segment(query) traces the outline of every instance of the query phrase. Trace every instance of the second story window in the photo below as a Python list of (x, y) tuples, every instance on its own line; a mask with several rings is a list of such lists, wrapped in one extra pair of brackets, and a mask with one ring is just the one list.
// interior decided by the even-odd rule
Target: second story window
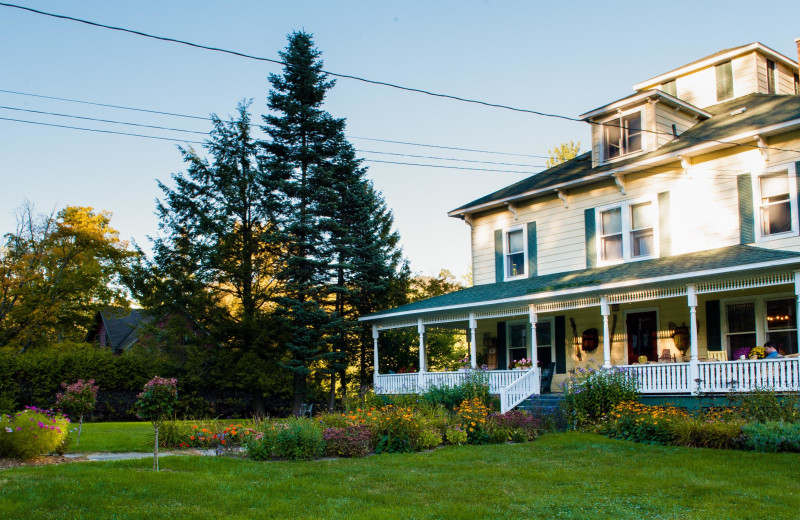
[(733, 84), (732, 63), (728, 61), (715, 66), (716, 79), (717, 101), (719, 102), (724, 101), (733, 97)]
[(760, 199), (761, 233), (765, 237), (770, 235), (791, 232), (792, 228), (791, 195), (790, 196), (788, 173), (786, 171), (759, 177)]
[(602, 208), (598, 210), (598, 229), (600, 261), (606, 263), (614, 263), (619, 261), (649, 258), (656, 255), (655, 246), (655, 206), (653, 200), (639, 201), (626, 201), (614, 207)]
[(775, 62), (771, 60), (767, 60), (766, 69), (767, 67), (767, 85), (769, 94), (776, 94), (776, 76), (777, 70)]
[(604, 157), (606, 161), (624, 155), (642, 150), (642, 113), (637, 111), (633, 113), (609, 120), (603, 123), (604, 133)]
[(525, 242), (525, 236), (524, 229), (513, 229), (506, 232), (505, 248), (506, 268), (505, 275), (507, 279), (525, 276), (526, 272), (525, 267), (526, 263)]

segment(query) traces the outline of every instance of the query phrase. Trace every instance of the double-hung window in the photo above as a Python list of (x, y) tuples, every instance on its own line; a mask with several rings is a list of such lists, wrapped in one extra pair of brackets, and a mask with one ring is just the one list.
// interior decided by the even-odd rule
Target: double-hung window
[(505, 231), (504, 244), (505, 272), (505, 280), (527, 276), (526, 266), (527, 262), (526, 241), (526, 234), (524, 228), (515, 228)]
[(716, 81), (717, 99), (718, 103), (724, 101), (733, 97), (733, 82), (732, 65), (731, 61), (728, 61), (715, 66)]
[(759, 234), (761, 239), (769, 239), (775, 237), (785, 236), (798, 231), (797, 212), (797, 192), (794, 168), (793, 163), (781, 167), (776, 171), (768, 171), (755, 178), (755, 190)]
[(724, 303), (725, 313), (725, 343), (731, 359), (737, 359), (743, 355), (748, 356), (751, 348), (763, 344), (768, 341), (775, 343), (784, 354), (792, 354), (798, 351), (797, 321), (796, 310), (796, 299), (787, 295), (767, 295), (743, 299), (729, 300)]
[(656, 257), (655, 239), (656, 225), (656, 206), (653, 199), (633, 201), (626, 201), (614, 206), (597, 209), (598, 234), (600, 261), (606, 263)]
[(603, 122), (604, 160), (610, 160), (630, 153), (642, 151), (642, 111), (638, 111)]

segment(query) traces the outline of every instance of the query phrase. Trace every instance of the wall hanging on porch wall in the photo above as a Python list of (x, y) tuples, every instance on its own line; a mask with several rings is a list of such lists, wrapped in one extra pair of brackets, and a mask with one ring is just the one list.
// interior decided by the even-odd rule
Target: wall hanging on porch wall
[(595, 328), (591, 328), (583, 331), (582, 342), (582, 349), (585, 351), (592, 351), (597, 348), (599, 343), (598, 338), (598, 330)]
[(574, 319), (570, 317), (569, 319), (573, 333), (573, 345), (575, 346), (576, 356), (578, 361), (582, 361), (582, 357), (581, 348), (578, 343), (579, 343), (579, 339), (576, 325)]
[(669, 322), (668, 325), (670, 329), (672, 338), (677, 349), (678, 349), (684, 357), (689, 346), (689, 329), (684, 322), (679, 326), (673, 322)]

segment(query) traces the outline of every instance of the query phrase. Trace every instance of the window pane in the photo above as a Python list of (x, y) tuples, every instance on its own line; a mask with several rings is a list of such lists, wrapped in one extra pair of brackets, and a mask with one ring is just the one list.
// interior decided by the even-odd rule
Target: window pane
[(519, 276), (525, 274), (524, 259), (524, 253), (515, 253), (508, 256), (508, 276)]
[(769, 235), (791, 231), (791, 207), (787, 196), (781, 197), (773, 197), (766, 206), (762, 207), (762, 235)]
[[(750, 332), (755, 331), (755, 314), (753, 302), (730, 303), (726, 305), (728, 327), (728, 331), (732, 333), (745, 332)], [(749, 346), (755, 346), (754, 344)]]
[(621, 208), (614, 208), (614, 209), (602, 212), (601, 215), (601, 223), (602, 225), (601, 234), (606, 235), (622, 232), (621, 213)]
[(508, 233), (508, 253), (514, 253), (523, 251), (523, 230), (516, 230)]
[(788, 173), (784, 172), (779, 174), (760, 177), (760, 181), (761, 195), (763, 199), (780, 195), (787, 195), (788, 197), (789, 192)]
[(623, 118), (623, 123), (626, 133), (625, 148), (624, 153), (628, 153), (641, 150), (641, 113), (635, 113), (637, 114), (632, 114)]
[(509, 364), (513, 361), (521, 360), (523, 358), (527, 358), (527, 348), (512, 348), (509, 352), (510, 359)]
[(652, 229), (646, 229), (633, 232), (631, 233), (632, 241), (632, 249), (631, 253), (633, 257), (649, 256), (654, 254), (653, 233)]
[(798, 352), (797, 345), (797, 331), (788, 331), (774, 332), (767, 332), (767, 340), (776, 343), (779, 351), (784, 355), (793, 354)]
[(775, 94), (776, 92), (775, 78), (776, 72), (776, 66), (775, 62), (771, 60), (767, 60), (767, 72), (768, 94)]
[(756, 346), (756, 337), (755, 333), (750, 334), (732, 335), (728, 336), (728, 346), (730, 350), (731, 357), (734, 359), (738, 359), (741, 354), (746, 356), (749, 354), (749, 350)]
[(621, 140), (622, 132), (620, 119), (615, 119), (604, 123), (605, 139), (605, 158), (609, 159), (617, 157), (621, 154)]
[(622, 234), (602, 238), (602, 254), (604, 260), (617, 260), (622, 258)]
[(677, 93), (676, 80), (672, 80), (662, 84), (662, 91), (667, 94), (677, 97)]
[(509, 325), (509, 336), (510, 340), (509, 345), (512, 349), (518, 348), (522, 348), (526, 347), (526, 340), (527, 324), (520, 324), (516, 325)]
[(717, 100), (722, 101), (728, 99), (733, 96), (732, 66), (730, 61), (715, 66), (716, 72)]
[(652, 203), (648, 202), (631, 206), (631, 228), (634, 229), (653, 228), (653, 210)]
[(551, 334), (551, 328), (549, 322), (543, 322), (536, 325), (536, 330), (537, 346), (542, 347), (550, 347), (552, 343)]
[(796, 320), (796, 304), (794, 299), (783, 299), (779, 300), (766, 301), (767, 327), (768, 330), (792, 329), (797, 329)]

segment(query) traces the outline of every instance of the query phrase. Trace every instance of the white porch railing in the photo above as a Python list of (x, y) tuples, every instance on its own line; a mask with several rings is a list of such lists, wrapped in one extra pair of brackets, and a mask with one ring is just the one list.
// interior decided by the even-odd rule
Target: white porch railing
[[(377, 386), (375, 390), (377, 394), (404, 394), (424, 392), (428, 388), (432, 386), (454, 386), (466, 380), (469, 374), (468, 370), (459, 372), (423, 372), (422, 377), (422, 385), (420, 386), (420, 373), (394, 374), (378, 374), (376, 382)], [(498, 394), (521, 376), (524, 371), (512, 370), (491, 370), (485, 372), (490, 388), (490, 393)]]
[(659, 393), (691, 393), (692, 389), (690, 379), (690, 363), (665, 363), (638, 365), (627, 365), (619, 367), (634, 375), (638, 384), (638, 389), (641, 394)]
[(507, 386), (500, 391), (501, 413), (505, 413), (511, 410), (527, 398), (533, 394), (538, 394), (540, 389), (540, 370), (535, 367), (531, 370), (523, 371), (523, 375)]
[(782, 358), (778, 359), (747, 360), (720, 362), (704, 362), (699, 364), (700, 391), (704, 393), (744, 392), (756, 389), (771, 389), (777, 391), (800, 391), (800, 358)]

